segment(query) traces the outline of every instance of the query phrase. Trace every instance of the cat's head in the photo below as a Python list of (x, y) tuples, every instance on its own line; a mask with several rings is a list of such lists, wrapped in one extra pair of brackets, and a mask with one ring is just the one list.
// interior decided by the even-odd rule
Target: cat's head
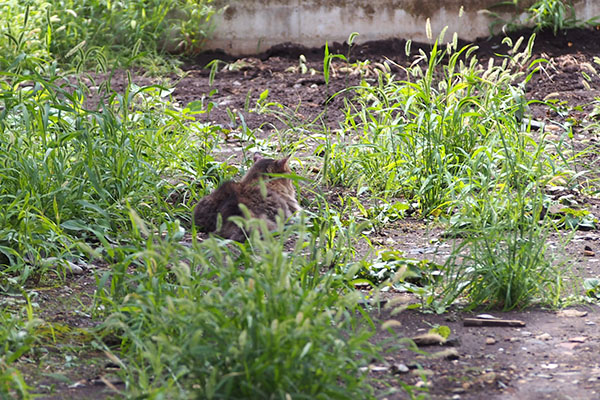
[(247, 171), (242, 180), (243, 182), (247, 183), (256, 180), (264, 174), (287, 174), (292, 173), (288, 163), (290, 156), (280, 159), (276, 159), (264, 158), (260, 153), (255, 153), (253, 157), (254, 163), (252, 167)]

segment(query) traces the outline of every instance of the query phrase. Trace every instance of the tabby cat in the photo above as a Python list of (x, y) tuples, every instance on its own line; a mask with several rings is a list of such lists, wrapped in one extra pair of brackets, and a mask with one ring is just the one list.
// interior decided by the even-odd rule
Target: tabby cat
[[(215, 233), (222, 237), (238, 241), (244, 241), (246, 236), (242, 229), (228, 219), (232, 216), (244, 216), (238, 204), (243, 204), (250, 212), (251, 217), (265, 220), (269, 229), (272, 230), (276, 228), (276, 220), (279, 210), (283, 210), (283, 216), (287, 218), (300, 209), (296, 196), (294, 185), (290, 179), (283, 177), (270, 177), (269, 174), (288, 174), (292, 172), (288, 164), (289, 156), (278, 160), (266, 158), (257, 153), (253, 156), (254, 164), (243, 177), (240, 182), (228, 181), (198, 202), (193, 211), (193, 221), (200, 232), (216, 232), (218, 216), (221, 215), (222, 223), (221, 230)], [(261, 179), (264, 183), (261, 190)]]

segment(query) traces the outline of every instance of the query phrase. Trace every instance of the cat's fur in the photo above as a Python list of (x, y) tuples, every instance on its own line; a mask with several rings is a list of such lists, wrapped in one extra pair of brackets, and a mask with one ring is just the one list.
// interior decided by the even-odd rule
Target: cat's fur
[[(276, 217), (281, 209), (286, 219), (301, 208), (297, 202), (294, 185), (290, 179), (282, 177), (271, 177), (267, 174), (288, 174), (292, 172), (288, 164), (289, 157), (277, 160), (264, 158), (258, 152), (254, 157), (254, 164), (243, 177), (240, 182), (228, 181), (198, 202), (193, 211), (193, 220), (198, 230), (202, 232), (216, 232), (218, 215), (221, 214), (222, 226), (220, 231), (216, 233), (220, 236), (238, 241), (244, 241), (246, 237), (242, 229), (228, 219), (232, 216), (244, 216), (238, 204), (243, 204), (250, 212), (251, 217), (265, 220), (269, 229), (273, 230), (276, 226)], [(261, 191), (260, 179), (264, 182), (263, 188), (266, 188), (266, 196)]]

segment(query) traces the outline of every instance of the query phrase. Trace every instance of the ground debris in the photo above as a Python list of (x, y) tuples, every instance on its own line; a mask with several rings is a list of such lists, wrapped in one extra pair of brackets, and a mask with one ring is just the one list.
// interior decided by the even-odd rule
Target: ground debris
[(473, 381), (463, 383), (461, 387), (465, 390), (468, 390), (476, 386), (484, 386), (493, 384), (501, 378), (501, 375), (498, 374), (492, 371), (493, 372), (488, 372), (481, 375), (472, 380)]
[(567, 310), (562, 310), (557, 312), (557, 316), (560, 317), (583, 317), (588, 315), (588, 311), (581, 311), (574, 309), (565, 309)]
[(463, 321), (464, 326), (500, 326), (519, 327), (523, 327), (526, 325), (524, 321), (518, 320), (491, 319), (485, 318), (465, 318)]
[(392, 374), (403, 374), (408, 373), (410, 369), (409, 368), (408, 366), (402, 363), (397, 363), (392, 365), (390, 371), (391, 369)]
[(434, 333), (428, 333), (424, 334), (418, 335), (411, 338), (415, 344), (419, 346), (423, 346), (442, 345), (446, 343), (446, 339), (442, 336), (438, 334)]
[(428, 357), (434, 359), (442, 359), (455, 360), (459, 358), (460, 357), (458, 351), (454, 348), (449, 348), (433, 353), (429, 354)]

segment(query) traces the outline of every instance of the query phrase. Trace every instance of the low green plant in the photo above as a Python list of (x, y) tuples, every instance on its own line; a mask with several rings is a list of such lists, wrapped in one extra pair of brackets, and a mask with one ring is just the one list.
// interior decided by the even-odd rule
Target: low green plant
[[(577, 18), (574, 5), (571, 0), (538, 0), (527, 7), (523, 7), (519, 4), (519, 0), (511, 0), (497, 3), (489, 10), (487, 10), (494, 20), (490, 26), (490, 31), (494, 31), (496, 26), (500, 25), (508, 31), (514, 31), (524, 27), (532, 26), (535, 32), (551, 29), (555, 36), (560, 32), (579, 27), (592, 25), (598, 22), (598, 17), (583, 21)], [(525, 13), (525, 19), (519, 19), (515, 16), (511, 20), (507, 21), (492, 9), (498, 7), (505, 7), (513, 5), (515, 14)]]
[[(144, 63), (151, 65), (165, 62), (157, 55), (171, 53), (194, 54), (200, 50), (212, 30), (211, 18), (217, 11), (212, 0), (152, 0), (148, 1), (132, 0), (117, 2), (90, 0), (83, 1), (65, 0), (50, 2), (33, 0), (26, 2), (11, 1), (0, 4), (0, 54), (54, 60), (60, 63), (84, 63), (89, 59), (90, 51), (98, 53), (113, 61), (120, 59), (122, 64), (127, 65)], [(89, 65), (94, 65), (94, 58)]]
[[(592, 102), (593, 107), (592, 111), (588, 115), (589, 120), (589, 124), (585, 128), (593, 132), (600, 132), (600, 97), (596, 97), (593, 103)], [(600, 64), (600, 57), (597, 62)]]
[(23, 399), (31, 399), (30, 389), (19, 370), (14, 365), (22, 355), (26, 354), (32, 347), (36, 340), (36, 329), (44, 322), (34, 316), (32, 305), (27, 296), (24, 313), (25, 318), (11, 311), (3, 305), (0, 311), (0, 398)]
[(353, 202), (362, 217), (371, 222), (373, 228), (377, 230), (386, 226), (398, 220), (403, 219), (410, 207), (409, 205), (401, 201), (387, 201), (386, 199), (378, 198), (372, 199), (373, 204), (364, 204), (358, 197), (349, 197), (349, 200)]
[(350, 54), (355, 40), (360, 34), (356, 32), (352, 32), (349, 36), (347, 40), (348, 51), (346, 55), (330, 53), (328, 43), (326, 42), (324, 50), (323, 69), (323, 74), (326, 86), (329, 87), (330, 77), (332, 69), (333, 64), (332, 63), (335, 59), (339, 59), (343, 61), (349, 66), (350, 60)]
[(130, 83), (123, 94), (100, 90), (95, 99), (101, 101), (97, 108), (87, 108), (90, 96), (86, 84), (61, 73), (54, 64), (40, 63), (27, 65), (27, 71), (20, 69), (17, 59), (12, 70), (0, 72), (0, 155), (1, 176), (0, 197), (0, 264), (4, 273), (17, 278), (20, 284), (33, 277), (39, 279), (49, 264), (45, 261), (55, 257), (71, 259), (82, 257), (81, 246), (91, 245), (112, 255), (114, 245), (127, 242), (130, 209), (156, 224), (177, 219), (189, 220), (189, 209), (193, 201), (235, 172), (225, 164), (215, 162), (211, 154), (219, 127), (196, 122), (196, 116), (204, 111), (195, 106), (179, 107), (170, 101), (171, 89), (159, 86), (138, 87)]
[[(361, 367), (369, 363), (372, 357), (379, 357), (377, 347), (368, 342), (373, 333), (371, 320), (357, 306), (358, 296), (346, 286), (356, 268), (343, 275), (330, 266), (345, 262), (334, 255), (335, 250), (324, 244), (329, 241), (325, 229), (315, 233), (311, 223), (302, 219), (285, 229), (280, 222), (278, 235), (271, 234), (261, 220), (237, 221), (255, 229), (245, 245), (211, 238), (186, 249), (176, 240), (151, 235), (136, 257), (139, 265), (135, 274), (125, 273), (119, 284), (125, 287), (121, 295), (101, 296), (108, 313), (104, 328), (121, 338), (121, 353), (116, 353), (130, 396), (200, 398), (373, 398), (374, 392)], [(142, 227), (138, 231), (153, 231)]]
[[(479, 306), (509, 310), (517, 307), (521, 308), (535, 302), (553, 306), (557, 306), (562, 289), (562, 272), (546, 252), (549, 232), (556, 226), (549, 218), (545, 218), (545, 200), (543, 189), (550, 178), (544, 174), (545, 165), (553, 162), (547, 158), (546, 145), (542, 137), (536, 141), (525, 132), (520, 132), (518, 122), (510, 113), (503, 118), (501, 132), (502, 145), (496, 152), (482, 151), (477, 154), (478, 171), (495, 170), (494, 176), (473, 175), (470, 184), (479, 188), (476, 195), (466, 190), (459, 202), (461, 206), (452, 217), (449, 236), (460, 238), (444, 266), (444, 282), (441, 298), (442, 304), (449, 305), (462, 295), (466, 295), (470, 309)], [(506, 137), (515, 137), (516, 141), (507, 142)]]
[(527, 22), (532, 23), (536, 32), (548, 29), (552, 29), (555, 36), (560, 31), (577, 26), (580, 22), (576, 19), (575, 10), (572, 0), (567, 3), (565, 0), (538, 0), (526, 10), (528, 17)]
[[(530, 221), (517, 221), (528, 225), (516, 227), (514, 223), (498, 223), (484, 227), (460, 230), (464, 237), (460, 245), (453, 249), (452, 255), (445, 264), (444, 273), (447, 279), (440, 300), (446, 307), (465, 294), (469, 309), (481, 306), (488, 308), (500, 308), (506, 311), (515, 308), (522, 308), (534, 303), (554, 306), (558, 305), (562, 288), (562, 273), (547, 253), (548, 227), (538, 226)], [(487, 212), (492, 213), (497, 212), (501, 215), (508, 210), (497, 210), (494, 205), (489, 205)], [(517, 207), (512, 212), (520, 212)]]
[(356, 276), (357, 279), (368, 281), (371, 286), (375, 287), (384, 283), (389, 284), (397, 285), (396, 288), (402, 290), (412, 290), (411, 285), (422, 286), (428, 286), (434, 283), (438, 279), (440, 266), (428, 260), (419, 260), (407, 257), (401, 251), (385, 249), (377, 252), (376, 256), (373, 260), (363, 261), (363, 268), (361, 268)]
[(598, 278), (589, 278), (584, 281), (583, 285), (586, 295), (592, 299), (596, 300), (600, 300), (600, 279)]
[(305, 56), (302, 53), (299, 57), (298, 65), (289, 67), (285, 70), (285, 72), (296, 73), (305, 74), (316, 75), (317, 71), (313, 68), (309, 68), (307, 65), (307, 61)]

